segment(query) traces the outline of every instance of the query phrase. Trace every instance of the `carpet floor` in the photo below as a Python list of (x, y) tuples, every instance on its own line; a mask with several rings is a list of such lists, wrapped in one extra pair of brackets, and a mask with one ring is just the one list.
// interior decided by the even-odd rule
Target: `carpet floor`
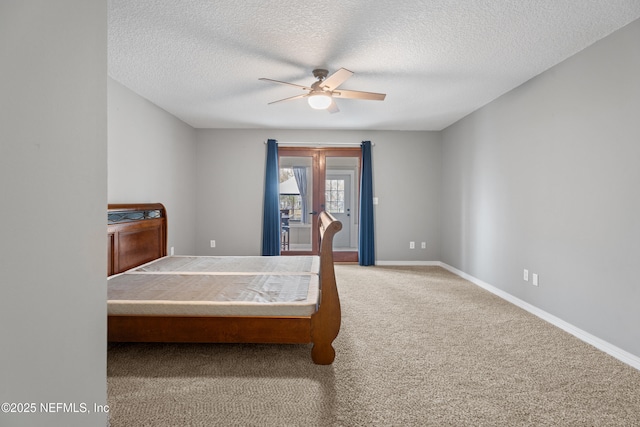
[(521, 309), (439, 267), (360, 267), (356, 265), (336, 265), (336, 275), (342, 306), (342, 329), (334, 344), (337, 356), (332, 366), (318, 366), (311, 363), (309, 345), (181, 344), (110, 344), (108, 348), (108, 400), (111, 426), (516, 426), (640, 426), (640, 372)]

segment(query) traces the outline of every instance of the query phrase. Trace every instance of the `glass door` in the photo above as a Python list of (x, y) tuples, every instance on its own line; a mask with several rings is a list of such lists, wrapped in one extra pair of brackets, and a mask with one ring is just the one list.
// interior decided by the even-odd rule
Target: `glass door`
[(358, 262), (359, 188), (361, 149), (356, 149), (325, 150), (325, 168), (324, 209), (342, 222), (342, 230), (334, 236), (334, 259), (345, 262)]
[(279, 192), (281, 227), (281, 253), (286, 254), (317, 254), (317, 247), (314, 243), (314, 233), (317, 222), (315, 215), (317, 211), (314, 201), (314, 189), (316, 180), (314, 165), (316, 161), (314, 154), (288, 150), (284, 148), (279, 148)]
[(343, 228), (334, 238), (334, 257), (335, 261), (357, 262), (359, 181), (361, 152), (360, 148), (311, 148), (279, 147), (281, 236), (281, 251), (283, 255), (300, 255), (317, 254), (319, 249), (317, 223), (317, 214), (322, 210), (326, 210), (342, 222)]

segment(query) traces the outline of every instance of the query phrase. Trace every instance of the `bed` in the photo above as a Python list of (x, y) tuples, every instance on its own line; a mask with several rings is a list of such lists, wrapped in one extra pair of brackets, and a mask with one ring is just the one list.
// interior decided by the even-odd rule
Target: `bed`
[(326, 365), (334, 362), (335, 352), (332, 343), (340, 331), (341, 314), (333, 263), (333, 237), (343, 226), (325, 211), (319, 214), (320, 247), (319, 256), (223, 257), (167, 256), (167, 215), (162, 203), (147, 204), (112, 204), (108, 211), (108, 341), (113, 342), (175, 342), (312, 344), (311, 356), (314, 363)]

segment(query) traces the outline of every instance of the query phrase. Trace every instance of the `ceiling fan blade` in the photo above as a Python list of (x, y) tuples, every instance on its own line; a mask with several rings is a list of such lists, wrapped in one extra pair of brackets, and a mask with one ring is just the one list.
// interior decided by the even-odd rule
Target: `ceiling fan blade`
[(269, 102), (268, 105), (270, 105), (276, 103), (287, 101), (303, 98), (309, 96), (306, 94), (301, 94), (303, 95), (298, 95), (282, 99), (275, 101)]
[(323, 87), (331, 91), (335, 90), (339, 86), (343, 83), (354, 74), (353, 72), (348, 70), (344, 68), (341, 68), (335, 72), (322, 81), (322, 87)]
[(259, 78), (259, 80), (267, 81), (282, 84), (297, 87), (301, 89), (310, 91), (313, 88), (309, 87), (300, 85), (286, 82), (276, 80), (265, 78)]
[(348, 90), (340, 90), (332, 92), (332, 96), (338, 98), (346, 98), (368, 100), (381, 100), (379, 101), (385, 100), (386, 94), (379, 93), (367, 92)]
[(337, 113), (340, 111), (334, 99), (333, 100), (332, 98), (331, 103), (327, 109), (328, 112), (332, 114)]

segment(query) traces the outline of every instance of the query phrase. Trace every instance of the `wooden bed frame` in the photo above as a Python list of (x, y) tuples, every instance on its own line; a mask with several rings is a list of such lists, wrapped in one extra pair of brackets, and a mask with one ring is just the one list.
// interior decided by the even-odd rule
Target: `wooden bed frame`
[[(333, 236), (342, 229), (342, 224), (325, 211), (319, 215), (320, 243), (320, 269), (319, 273), (320, 297), (317, 309), (311, 316), (229, 316), (207, 317), (108, 315), (108, 340), (112, 342), (173, 342), (246, 343), (313, 344), (311, 354), (314, 364), (330, 365), (336, 356), (332, 344), (339, 332), (341, 321), (341, 312), (335, 277), (333, 258)], [(166, 255), (167, 237), (166, 211), (162, 204), (109, 204), (108, 247), (108, 275), (116, 274)]]

